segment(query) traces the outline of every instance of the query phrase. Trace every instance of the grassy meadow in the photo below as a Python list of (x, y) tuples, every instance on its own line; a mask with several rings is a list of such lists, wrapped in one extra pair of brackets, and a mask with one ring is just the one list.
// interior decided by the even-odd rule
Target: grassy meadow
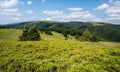
[(110, 42), (80, 42), (76, 40), (75, 39), (74, 37), (70, 36), (68, 37), (71, 37), (67, 40), (64, 40), (64, 39), (63, 35), (55, 32), (53, 32), (53, 36), (44, 34), (45, 33), (41, 33), (41, 36), (42, 40), (40, 41), (18, 41), (17, 37), (21, 34), (22, 31), (18, 29), (0, 29), (0, 72), (120, 72), (120, 43)]

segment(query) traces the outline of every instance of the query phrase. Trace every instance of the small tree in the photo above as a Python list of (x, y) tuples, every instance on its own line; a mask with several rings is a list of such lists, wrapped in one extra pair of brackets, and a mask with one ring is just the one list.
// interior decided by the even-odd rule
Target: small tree
[(50, 29), (45, 29), (45, 34), (52, 35), (53, 35)]
[(91, 39), (89, 40), (93, 42), (98, 42), (99, 41), (98, 37), (97, 37), (93, 35)]
[(94, 34), (93, 34), (91, 39), (89, 40), (93, 42), (104, 41), (104, 39), (99, 37)]
[(75, 37), (75, 39), (79, 40), (80, 39), (80, 35), (77, 34)]
[(80, 39), (80, 41), (90, 41), (92, 37), (92, 35), (88, 28), (83, 32), (83, 33)]
[(32, 25), (29, 29), (29, 27), (26, 26), (28, 25), (25, 25), (23, 31), (22, 35), (19, 37), (19, 40), (24, 41), (34, 41), (35, 40), (36, 41), (41, 39), (38, 29), (36, 26), (37, 25)]
[(29, 35), (28, 39), (29, 41), (40, 40), (41, 39), (38, 28), (37, 28), (35, 24), (34, 25), (33, 24), (31, 28), (29, 28), (29, 32), (28, 37)]
[(66, 30), (63, 31), (63, 35), (65, 38), (66, 41), (68, 38), (68, 34), (70, 33)]
[(19, 36), (19, 40), (22, 41), (27, 41), (28, 39), (29, 29), (25, 23), (22, 34), (23, 35)]

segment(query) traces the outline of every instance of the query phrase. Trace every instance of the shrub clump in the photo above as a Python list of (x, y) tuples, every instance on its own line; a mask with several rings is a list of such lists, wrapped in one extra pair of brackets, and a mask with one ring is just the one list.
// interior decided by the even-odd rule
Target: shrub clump
[(29, 28), (26, 24), (24, 27), (23, 32), (21, 36), (19, 36), (19, 40), (22, 41), (36, 41), (41, 40), (41, 37), (38, 29), (36, 25), (34, 24), (30, 27)]

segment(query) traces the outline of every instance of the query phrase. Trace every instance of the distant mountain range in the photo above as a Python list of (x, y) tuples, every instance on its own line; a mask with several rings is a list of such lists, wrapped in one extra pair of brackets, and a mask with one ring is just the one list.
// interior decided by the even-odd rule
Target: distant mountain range
[(77, 21), (71, 22), (62, 22), (48, 21), (32, 21), (28, 22), (15, 23), (4, 25), (2, 26), (9, 28), (23, 28), (26, 23), (28, 26), (32, 24), (36, 24), (38, 27), (39, 28), (50, 28), (55, 29), (53, 28), (66, 29), (79, 30), (83, 30), (87, 28), (93, 33), (100, 37), (105, 39), (109, 41), (113, 41), (120, 42), (120, 25), (110, 24), (111, 23), (97, 22), (75, 22)]

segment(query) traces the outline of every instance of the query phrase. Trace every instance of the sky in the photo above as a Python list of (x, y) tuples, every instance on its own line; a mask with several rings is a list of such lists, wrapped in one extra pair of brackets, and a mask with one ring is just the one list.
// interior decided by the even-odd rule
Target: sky
[(48, 20), (56, 21), (61, 22), (77, 21), (88, 22), (94, 21), (95, 22), (107, 22), (115, 24), (120, 24), (120, 0), (0, 0), (0, 24), (5, 24), (14, 23), (30, 21)]

